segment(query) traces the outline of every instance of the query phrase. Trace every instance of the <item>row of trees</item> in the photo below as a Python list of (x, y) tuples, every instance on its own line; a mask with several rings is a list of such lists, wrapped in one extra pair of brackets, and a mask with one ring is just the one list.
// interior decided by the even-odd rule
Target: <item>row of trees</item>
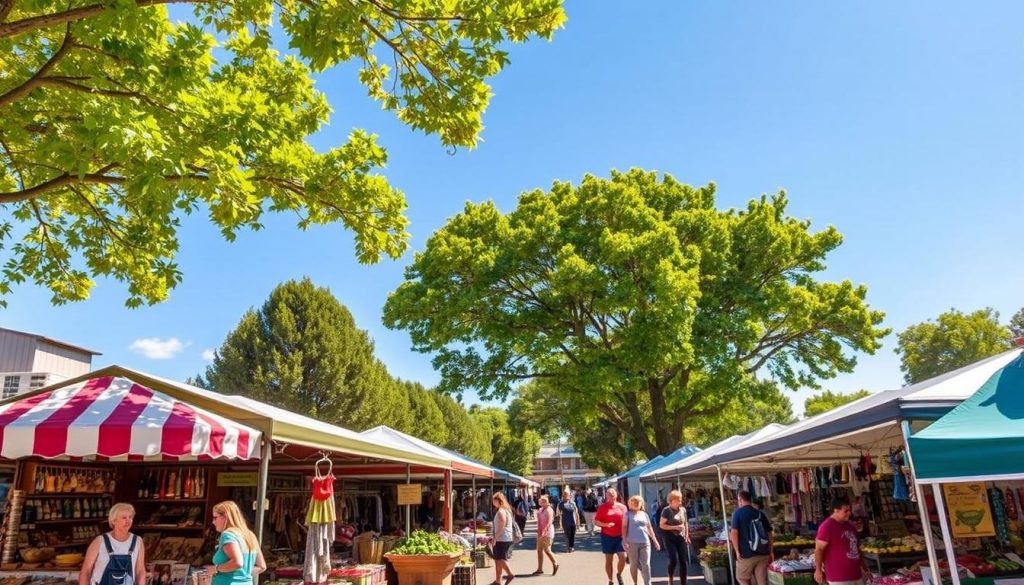
[(279, 284), (260, 308), (247, 311), (219, 349), (204, 374), (191, 381), (197, 385), (228, 394), (239, 394), (358, 431), (382, 424), (519, 474), (528, 473), (541, 440), (533, 430), (511, 430), (506, 412), (499, 408), (466, 408), (449, 395), (426, 388), (421, 384), (392, 377), (374, 353), (373, 343), (366, 331), (358, 328), (350, 312), (327, 290), (306, 279)]

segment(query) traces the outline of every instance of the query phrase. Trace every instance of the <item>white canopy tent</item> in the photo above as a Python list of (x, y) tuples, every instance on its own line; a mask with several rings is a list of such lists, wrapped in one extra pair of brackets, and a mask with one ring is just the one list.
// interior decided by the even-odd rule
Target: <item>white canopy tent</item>
[[(887, 450), (891, 447), (907, 447), (907, 438), (954, 408), (969, 397), (995, 373), (1024, 353), (1024, 349), (1017, 348), (933, 378), (898, 389), (880, 392), (771, 432), (750, 436), (718, 449), (710, 448), (673, 470), (655, 470), (653, 477), (661, 477), (668, 473), (686, 477), (710, 476), (713, 468), (721, 483), (721, 472), (768, 472), (816, 465), (856, 461), (865, 450)], [(933, 570), (938, 571), (931, 531), (927, 528), (924, 533)], [(928, 519), (920, 484), (914, 482), (921, 519)]]

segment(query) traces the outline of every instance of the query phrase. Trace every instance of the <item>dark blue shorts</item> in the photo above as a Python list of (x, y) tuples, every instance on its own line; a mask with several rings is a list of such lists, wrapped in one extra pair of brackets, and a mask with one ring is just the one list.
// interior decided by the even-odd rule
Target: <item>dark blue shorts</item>
[(612, 554), (624, 552), (621, 536), (617, 537), (606, 536), (602, 534), (601, 537), (601, 546), (603, 554)]

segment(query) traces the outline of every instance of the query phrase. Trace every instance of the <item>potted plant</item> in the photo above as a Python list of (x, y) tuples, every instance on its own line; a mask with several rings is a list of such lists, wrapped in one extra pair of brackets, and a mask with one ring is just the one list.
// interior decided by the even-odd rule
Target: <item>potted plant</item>
[(453, 569), (463, 554), (463, 547), (444, 540), (440, 535), (416, 530), (408, 537), (398, 542), (392, 550), (384, 556), (393, 566), (398, 576), (399, 583), (406, 585), (450, 585)]

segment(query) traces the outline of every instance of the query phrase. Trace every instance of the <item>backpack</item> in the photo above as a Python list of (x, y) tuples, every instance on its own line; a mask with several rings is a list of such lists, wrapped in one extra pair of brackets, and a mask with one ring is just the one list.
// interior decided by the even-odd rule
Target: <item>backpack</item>
[(758, 510), (758, 515), (753, 518), (750, 522), (748, 538), (748, 544), (750, 549), (754, 554), (763, 555), (769, 553), (769, 538), (764, 524), (767, 520), (762, 512)]

